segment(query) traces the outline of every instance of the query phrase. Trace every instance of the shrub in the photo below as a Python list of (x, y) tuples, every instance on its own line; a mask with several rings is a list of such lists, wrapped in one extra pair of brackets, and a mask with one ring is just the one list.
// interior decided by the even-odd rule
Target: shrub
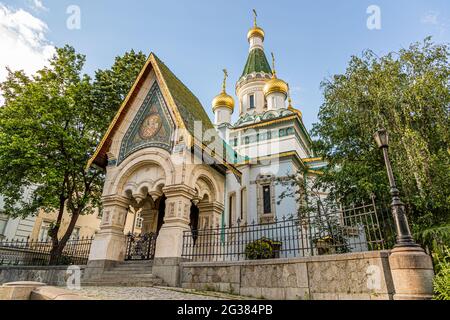
[(262, 259), (267, 259), (276, 258), (279, 254), (279, 250), (281, 246), (281, 243), (264, 237), (260, 239), (249, 243), (246, 247), (245, 252), (247, 259), (253, 260)]
[(446, 247), (444, 256), (438, 258), (437, 270), (439, 270), (435, 278), (433, 283), (435, 296), (434, 297), (435, 300), (450, 300), (450, 249)]

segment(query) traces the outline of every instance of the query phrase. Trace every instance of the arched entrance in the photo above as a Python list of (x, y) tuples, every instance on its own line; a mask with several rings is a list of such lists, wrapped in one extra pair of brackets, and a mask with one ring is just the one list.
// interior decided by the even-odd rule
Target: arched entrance
[(157, 226), (156, 233), (159, 234), (161, 228), (164, 223), (165, 212), (166, 206), (166, 197), (164, 194), (159, 198), (157, 206), (158, 208), (158, 213)]
[(190, 222), (189, 224), (191, 231), (194, 245), (196, 242), (198, 237), (199, 221), (199, 216), (200, 212), (198, 206), (193, 202), (191, 203), (190, 212)]
[(131, 205), (133, 213), (129, 211), (128, 214), (132, 214), (133, 222), (133, 226), (130, 232), (127, 233), (127, 242), (126, 247), (125, 260), (152, 260), (155, 254), (156, 244), (159, 232), (164, 222), (166, 197), (163, 193), (159, 196), (155, 195), (153, 198), (149, 194), (139, 202), (135, 199), (131, 197)]
[[(108, 168), (103, 193), (103, 216), (100, 231), (97, 235), (91, 248), (90, 259), (92, 265), (108, 265), (128, 259), (150, 259), (155, 257), (154, 267), (156, 272), (159, 268), (158, 261), (164, 262), (164, 272), (167, 271), (167, 259), (171, 259), (177, 263), (182, 258), (183, 242), (183, 235), (187, 232), (194, 230), (202, 230), (219, 224), (223, 211), (224, 177), (218, 172), (208, 166), (195, 164), (184, 166), (175, 165), (169, 153), (156, 148), (150, 148), (137, 151), (118, 166)], [(132, 243), (128, 242), (127, 235), (130, 229), (126, 226), (131, 215), (129, 207), (139, 210), (142, 221), (142, 227), (136, 236), (153, 235), (152, 245), (148, 254), (148, 247), (141, 243), (133, 254), (133, 248), (136, 244), (136, 240)], [(204, 243), (199, 234), (194, 232), (196, 238), (196, 246)], [(148, 237), (143, 238), (143, 242), (148, 241)]]

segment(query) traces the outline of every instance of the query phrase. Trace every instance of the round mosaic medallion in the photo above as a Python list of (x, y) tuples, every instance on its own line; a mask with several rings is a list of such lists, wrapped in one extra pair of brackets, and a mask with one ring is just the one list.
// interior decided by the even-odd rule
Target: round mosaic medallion
[(142, 139), (148, 139), (154, 136), (160, 129), (162, 124), (162, 120), (159, 115), (160, 114), (151, 114), (145, 118), (139, 130), (139, 133)]

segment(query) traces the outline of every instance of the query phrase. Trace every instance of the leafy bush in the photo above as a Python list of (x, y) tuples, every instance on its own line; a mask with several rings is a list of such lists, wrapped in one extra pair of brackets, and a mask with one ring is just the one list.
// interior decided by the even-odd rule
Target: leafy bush
[(434, 264), (436, 273), (440, 272), (439, 271), (439, 260), (447, 255), (448, 247), (445, 246), (450, 243), (450, 223), (438, 225), (420, 230), (414, 234), (415, 239), (425, 248), (432, 254)]
[(446, 247), (445, 251), (446, 253), (444, 257), (438, 259), (437, 269), (439, 270), (434, 280), (434, 290), (435, 294), (434, 299), (437, 300), (450, 300), (450, 249)]
[(245, 252), (247, 259), (253, 260), (262, 259), (270, 259), (278, 257), (280, 246), (281, 248), (281, 243), (264, 237), (260, 239), (249, 243), (246, 247)]

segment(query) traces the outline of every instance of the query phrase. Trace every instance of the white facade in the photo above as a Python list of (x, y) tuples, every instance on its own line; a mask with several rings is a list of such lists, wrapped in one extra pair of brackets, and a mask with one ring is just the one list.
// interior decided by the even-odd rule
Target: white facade
[(3, 214), (2, 213), (4, 206), (4, 202), (2, 197), (0, 195), (0, 240), (4, 239), (25, 240), (31, 236), (35, 223), (36, 217), (32, 216), (29, 216), (23, 219), (21, 218), (11, 218)]
[[(311, 141), (302, 121), (300, 112), (287, 105), (287, 93), (276, 88), (265, 95), (265, 86), (272, 79), (276, 78), (267, 61), (264, 51), (263, 38), (260, 32), (253, 32), (249, 31), (249, 58), (243, 74), (236, 84), (236, 90), (239, 118), (236, 123), (231, 123), (231, 109), (224, 117), (216, 111), (215, 125), (220, 135), (238, 154), (240, 159), (247, 159), (241, 163), (237, 163), (237, 167), (242, 174), (241, 181), (237, 181), (233, 173), (229, 172), (226, 176), (224, 217), (222, 222), (227, 225), (239, 223), (253, 223), (270, 222), (298, 213), (297, 202), (293, 197), (287, 198), (280, 202), (280, 196), (285, 192), (289, 191), (287, 186), (279, 182), (307, 167), (303, 160), (312, 158)], [(250, 64), (258, 59), (255, 65)]]

